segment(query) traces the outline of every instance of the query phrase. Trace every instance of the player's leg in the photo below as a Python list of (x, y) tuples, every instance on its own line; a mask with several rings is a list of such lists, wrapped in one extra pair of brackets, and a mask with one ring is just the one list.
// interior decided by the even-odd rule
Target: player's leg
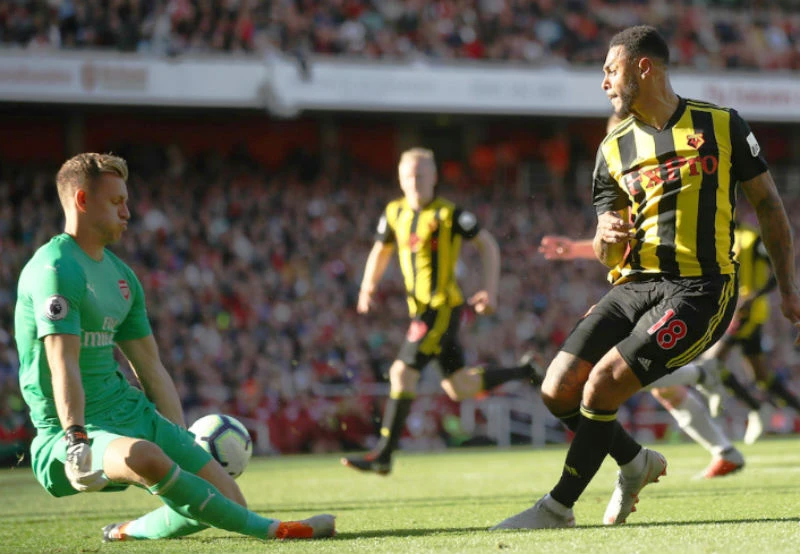
[[(712, 455), (712, 461), (704, 471), (703, 476), (707, 478), (720, 477), (737, 471), (744, 467), (744, 459), (742, 454), (735, 448), (719, 426), (714, 422), (705, 406), (683, 386), (657, 387), (651, 389), (651, 394), (670, 414), (686, 434)], [(661, 378), (656, 383), (661, 383)]]
[[(614, 288), (579, 324), (567, 340), (562, 350), (580, 352), (584, 363), (575, 367), (584, 367), (593, 361), (592, 344), (612, 327), (604, 324), (604, 319), (613, 320), (620, 314), (618, 325), (627, 336), (605, 354), (589, 372), (581, 396), (580, 415), (561, 478), (555, 488), (532, 508), (503, 521), (495, 528), (537, 528), (550, 526), (558, 514), (565, 527), (569, 511), (599, 468), (606, 454), (610, 453), (617, 434), (616, 409), (643, 385), (649, 385), (660, 377), (694, 359), (718, 339), (732, 318), (736, 300), (735, 279), (725, 277), (717, 280), (691, 280), (627, 283)], [(621, 466), (616, 487), (604, 515), (604, 524), (623, 524), (635, 507), (640, 490), (666, 472), (666, 462), (662, 456), (633, 442), (638, 451), (629, 461)], [(552, 363), (542, 388), (543, 398), (550, 409), (564, 409), (567, 405), (556, 403), (556, 399), (566, 400), (567, 386), (550, 388)], [(582, 338), (585, 330), (593, 331)]]
[[(731, 320), (735, 311), (737, 292), (735, 277), (728, 276), (717, 279), (689, 279), (667, 280), (660, 282), (654, 291), (655, 304), (638, 321), (630, 336), (618, 344), (617, 351), (628, 368), (644, 386), (650, 385), (664, 375), (688, 363), (720, 339)], [(658, 480), (659, 467), (665, 473), (667, 464), (660, 455), (651, 451), (647, 451), (645, 468), (637, 474), (633, 469), (621, 468), (615, 489), (604, 516), (604, 524), (623, 524), (635, 509), (641, 487)], [(601, 402), (607, 402), (601, 397)]]
[[(170, 509), (184, 517), (207, 525), (261, 539), (278, 538), (313, 538), (332, 535), (334, 531), (333, 516), (317, 516), (303, 522), (285, 522), (263, 517), (249, 510), (241, 504), (225, 496), (215, 485), (190, 471), (181, 469), (159, 446), (149, 441), (120, 436), (108, 443), (102, 458), (103, 470), (111, 481), (134, 484), (147, 488), (153, 494), (159, 496)], [(212, 466), (210, 474), (230, 494), (236, 495), (238, 487), (216, 462), (210, 460), (206, 463)], [(244, 504), (244, 499), (239, 491), (238, 500)]]
[[(757, 322), (746, 319), (742, 319), (733, 324), (720, 342), (724, 344), (718, 358), (721, 362), (726, 359), (735, 346), (740, 345), (745, 355), (764, 352), (761, 348), (761, 339), (760, 326)], [(721, 381), (724, 387), (731, 392), (733, 396), (746, 404), (751, 411), (758, 411), (762, 402), (752, 394), (746, 385), (739, 380), (731, 371), (721, 363), (719, 369)]]
[[(98, 430), (93, 426), (88, 426), (92, 443), (93, 463), (99, 467), (114, 481), (137, 484), (160, 496), (167, 506), (142, 517), (123, 529), (113, 529), (119, 525), (108, 526), (104, 532), (106, 540), (117, 540), (127, 538), (159, 538), (183, 536), (213, 526), (261, 538), (301, 535), (309, 535), (308, 531), (296, 527), (294, 522), (284, 522), (259, 516), (246, 510), (246, 502), (237, 484), (217, 462), (195, 442), (194, 437), (189, 431), (171, 422), (156, 412), (152, 405), (148, 405), (129, 414), (130, 420), (119, 424), (130, 436), (146, 437), (151, 440), (132, 439), (120, 434)], [(312, 537), (333, 533), (333, 516), (313, 520)]]
[(540, 385), (544, 376), (544, 371), (539, 365), (537, 356), (531, 351), (527, 352), (521, 359), (517, 366), (507, 367), (498, 367), (493, 365), (465, 368), (465, 362), (463, 348), (459, 340), (459, 333), (460, 309), (454, 309), (447, 329), (440, 339), (439, 351), (437, 356), (443, 375), (441, 383), (443, 389), (453, 401), (459, 401), (469, 398), (473, 398), (480, 393), (494, 388), (510, 381), (522, 380), (535, 385)]
[[(208, 525), (180, 514), (168, 506), (164, 505), (134, 520), (125, 522), (107, 525), (103, 530), (105, 542), (124, 540), (146, 540), (183, 537), (207, 529)], [(220, 479), (218, 470), (220, 466), (212, 459), (196, 474), (217, 487), (222, 493), (242, 506), (247, 506), (239, 489), (232, 489), (224, 479)]]
[[(191, 471), (215, 486), (225, 496), (239, 504), (246, 507), (245, 499), (236, 483), (204, 449), (198, 447), (189, 435), (163, 417), (154, 414), (150, 427), (156, 429), (151, 438), (163, 449), (167, 456), (185, 470)], [(207, 525), (195, 519), (187, 518), (166, 505), (131, 521), (107, 525), (103, 530), (104, 541), (157, 539), (182, 537), (206, 529)]]
[(520, 359), (519, 365), (507, 367), (497, 367), (490, 364), (488, 365), (468, 368), (461, 367), (445, 378), (441, 383), (444, 390), (452, 400), (457, 401), (475, 397), (482, 392), (491, 390), (510, 381), (524, 381), (536, 386), (541, 385), (545, 371), (537, 362), (534, 356), (527, 354)]
[[(579, 420), (574, 437), (568, 449), (561, 477), (555, 487), (531, 508), (505, 520), (492, 529), (568, 527), (575, 526), (572, 508), (598, 470), (611, 449), (618, 431), (624, 432), (616, 420), (616, 413), (619, 406), (641, 388), (640, 381), (614, 348), (591, 369), (581, 395)], [(628, 514), (640, 489), (647, 484), (657, 480), (666, 470), (666, 461), (657, 453), (644, 449), (631, 439), (630, 459), (620, 467), (622, 472), (631, 473), (630, 486), (624, 489), (627, 495), (631, 497)], [(543, 385), (543, 394), (548, 386), (549, 373)], [(555, 402), (548, 396), (547, 405), (551, 406)], [(569, 356), (560, 353), (562, 360)]]
[[(588, 383), (595, 371), (605, 374), (606, 369), (603, 364), (613, 363), (607, 354), (615, 344), (630, 334), (642, 295), (628, 294), (628, 289), (637, 285), (631, 284), (614, 288), (582, 318), (548, 368), (541, 390), (543, 400), (548, 409), (576, 434), (570, 446), (561, 479), (554, 489), (531, 508), (505, 520), (492, 529), (563, 527), (574, 526), (572, 506), (593, 476), (608, 453), (613, 452), (616, 461), (628, 470), (630, 464), (639, 465), (642, 449), (616, 421), (615, 412), (607, 413), (603, 408), (587, 406), (583, 402), (586, 394), (594, 390)], [(616, 376), (620, 381), (620, 398), (640, 388), (637, 378), (623, 375), (621, 365), (617, 370)]]
[[(439, 357), (447, 368), (456, 363), (458, 368), (463, 366), (463, 353), (455, 340), (456, 349), (452, 351), (453, 337), (457, 337), (459, 317), (459, 308), (451, 308), (446, 306), (436, 310), (429, 309), (412, 320), (397, 359), (390, 369), (390, 398), (387, 400), (381, 425), (381, 435), (375, 447), (365, 455), (342, 458), (341, 462), (346, 466), (363, 471), (373, 472), (383, 475), (390, 473), (392, 466), (392, 454), (396, 450), (414, 399), (421, 369), (435, 357)], [(448, 347), (445, 357), (441, 356), (443, 342)]]
[(785, 383), (769, 366), (762, 342), (762, 325), (758, 324), (750, 338), (742, 343), (743, 353), (753, 372), (755, 378), (760, 388), (765, 391), (773, 398), (777, 399), (779, 404), (786, 405), (800, 413), (800, 400), (792, 391), (787, 388)]
[[(569, 335), (561, 349), (549, 366), (541, 389), (543, 401), (551, 413), (573, 432), (577, 432), (581, 420), (580, 407), (584, 386), (593, 367), (612, 347), (630, 334), (634, 324), (635, 314), (639, 312), (638, 303), (641, 297), (627, 288), (637, 288), (636, 284), (632, 283), (627, 286), (614, 288), (596, 305), (591, 308)], [(621, 466), (627, 464), (637, 455), (641, 447), (617, 422), (609, 455)]]
[(374, 448), (366, 454), (359, 456), (346, 457), (341, 459), (341, 464), (354, 469), (385, 475), (391, 473), (393, 453), (397, 448), (415, 397), (417, 384), (420, 378), (420, 370), (410, 366), (401, 360), (395, 360), (390, 369), (390, 395), (386, 402), (381, 423), (380, 437)]
[(397, 358), (390, 367), (390, 396), (386, 402), (378, 442), (372, 450), (364, 455), (341, 458), (341, 464), (357, 470), (385, 475), (390, 474), (392, 467), (392, 456), (397, 447), (413, 402), (416, 396), (416, 390), (422, 368), (439, 353), (441, 339), (450, 324), (452, 311), (449, 307), (441, 310), (428, 309), (411, 321)]
[[(575, 503), (598, 470), (606, 456), (611, 450), (616, 435), (621, 429), (616, 420), (617, 410), (626, 400), (641, 389), (641, 379), (615, 347), (594, 367), (585, 385), (581, 401), (581, 420), (567, 455), (565, 469), (559, 482), (549, 495), (561, 504), (569, 506)], [(630, 438), (629, 458), (620, 464), (620, 476), (616, 490), (621, 496), (617, 500), (617, 511), (611, 516), (607, 513), (603, 523), (609, 524), (624, 523), (638, 498), (639, 490), (649, 483), (657, 481), (660, 476), (666, 473), (666, 462), (660, 454), (643, 448)]]

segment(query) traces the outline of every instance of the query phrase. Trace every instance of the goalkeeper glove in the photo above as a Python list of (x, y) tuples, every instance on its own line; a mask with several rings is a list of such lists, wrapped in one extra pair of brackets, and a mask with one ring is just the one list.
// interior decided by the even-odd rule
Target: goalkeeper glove
[(71, 485), (79, 492), (92, 492), (101, 490), (110, 482), (101, 469), (92, 471), (92, 455), (87, 433), (85, 427), (78, 425), (73, 425), (65, 430), (65, 437), (68, 443), (65, 470), (66, 475)]

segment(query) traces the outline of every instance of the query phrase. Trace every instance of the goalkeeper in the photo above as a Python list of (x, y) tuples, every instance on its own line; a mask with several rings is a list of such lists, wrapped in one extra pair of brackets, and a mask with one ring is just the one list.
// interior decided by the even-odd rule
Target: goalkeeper
[[(174, 383), (162, 364), (147, 316), (142, 286), (132, 270), (105, 246), (119, 241), (129, 221), (126, 161), (111, 155), (83, 153), (65, 162), (56, 176), (57, 191), (65, 214), (65, 230), (36, 251), (21, 273), (15, 315), (16, 340), (20, 359), (20, 386), (37, 432), (31, 448), (33, 475), (52, 496), (61, 497), (81, 492), (118, 491), (134, 484), (160, 497), (165, 506), (132, 522), (108, 525), (104, 530), (104, 540), (144, 539), (183, 536), (211, 526), (257, 538), (316, 538), (334, 535), (334, 517), (322, 514), (296, 523), (267, 518), (248, 510), (239, 486), (195, 441), (185, 427), (180, 402)], [(113, 355), (118, 344), (142, 386), (144, 393), (129, 384), (119, 370)]]

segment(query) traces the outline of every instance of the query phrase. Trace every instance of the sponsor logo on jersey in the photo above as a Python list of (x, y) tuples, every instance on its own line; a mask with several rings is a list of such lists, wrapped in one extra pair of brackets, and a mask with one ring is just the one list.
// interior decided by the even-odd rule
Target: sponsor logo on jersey
[(130, 288), (126, 280), (120, 279), (118, 282), (119, 289), (122, 295), (126, 301), (130, 299)]
[(686, 168), (685, 176), (699, 176), (703, 174), (711, 175), (716, 174), (719, 166), (719, 160), (715, 155), (709, 155), (686, 158), (679, 156), (668, 159), (658, 166), (639, 169), (634, 169), (623, 175), (622, 180), (631, 195), (635, 196), (647, 189), (662, 186), (666, 183), (673, 183), (679, 181), (682, 177), (682, 168)]
[(43, 311), (45, 316), (52, 321), (56, 321), (64, 319), (67, 315), (69, 311), (69, 304), (65, 297), (58, 295), (51, 295), (45, 302)]
[(110, 346), (114, 344), (114, 333), (108, 332), (93, 332), (83, 331), (81, 343), (82, 348), (97, 348)]

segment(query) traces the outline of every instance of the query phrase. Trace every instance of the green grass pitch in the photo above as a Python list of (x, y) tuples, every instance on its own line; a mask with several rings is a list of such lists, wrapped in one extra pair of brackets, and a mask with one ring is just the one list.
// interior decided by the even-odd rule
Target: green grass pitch
[(331, 512), (337, 515), (338, 536), (323, 541), (263, 542), (211, 529), (179, 540), (101, 544), (101, 529), (106, 523), (127, 520), (158, 506), (158, 500), (137, 489), (115, 494), (83, 494), (64, 499), (52, 499), (36, 484), (28, 467), (0, 471), (0, 553), (48, 552), (215, 553), (253, 552), (374, 553), (471, 552), (626, 553), (800, 553), (800, 443), (795, 439), (765, 441), (743, 449), (748, 466), (737, 475), (708, 481), (693, 479), (709, 460), (705, 452), (693, 444), (667, 444), (655, 446), (669, 459), (668, 476), (643, 491), (638, 511), (630, 517), (627, 525), (607, 529), (600, 522), (616, 476), (612, 460), (608, 460), (575, 508), (578, 529), (563, 530), (487, 532), (488, 527), (529, 506), (556, 482), (564, 456), (564, 446), (535, 451), (528, 448), (456, 450), (438, 453), (398, 455), (394, 473), (389, 477), (359, 474), (339, 465), (337, 456), (293, 456), (254, 460), (239, 481), (254, 511), (283, 519), (299, 519), (315, 513)]

